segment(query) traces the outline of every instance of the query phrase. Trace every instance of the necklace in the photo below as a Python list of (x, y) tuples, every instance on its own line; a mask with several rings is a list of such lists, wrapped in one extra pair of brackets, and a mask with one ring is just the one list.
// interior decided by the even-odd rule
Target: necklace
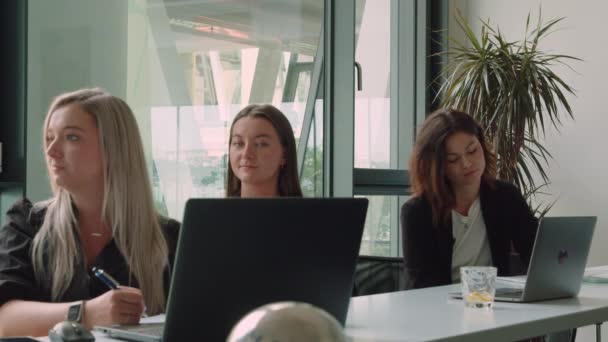
[(469, 209), (468, 216), (461, 215), (461, 214), (455, 211), (454, 210), (455, 216), (461, 224), (462, 224), (464, 229), (466, 230), (473, 225), (479, 216), (480, 212), (480, 206), (477, 198), (473, 203)]
[(469, 217), (462, 216), (460, 217), (461, 223), (463, 223), (465, 230), (469, 228)]
[(103, 228), (97, 228), (100, 230), (96, 231), (93, 231), (89, 233), (92, 236), (97, 238), (105, 236), (104, 235), (104, 233), (106, 229), (102, 227)]
[(103, 237), (108, 229), (103, 222), (98, 222), (95, 220), (86, 220), (83, 218), (79, 218), (78, 223), (81, 233), (90, 236), (97, 238)]

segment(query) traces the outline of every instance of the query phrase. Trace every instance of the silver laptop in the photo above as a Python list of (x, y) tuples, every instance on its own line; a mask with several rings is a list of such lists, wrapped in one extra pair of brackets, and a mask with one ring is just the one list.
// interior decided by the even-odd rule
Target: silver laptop
[(142, 323), (144, 324), (132, 325), (100, 326), (95, 326), (94, 330), (100, 331), (111, 337), (129, 341), (148, 342), (157, 342), (162, 341), (162, 337), (164, 330), (164, 323)]
[(187, 202), (179, 238), (168, 303), (165, 324), (142, 324), (135, 326), (102, 326), (94, 327), (113, 337), (144, 342), (167, 341), (225, 341), (232, 327), (248, 312), (265, 304), (282, 301), (296, 301), (310, 303), (325, 310), (341, 323), (345, 323), (352, 287), (353, 277), (369, 200), (358, 198), (296, 198), (250, 199), (230, 198), (226, 199), (191, 199)]
[[(514, 283), (498, 280), (496, 284), (496, 288), (495, 301), (522, 302), (529, 302), (578, 296), (589, 252), (597, 217), (546, 217), (540, 220), (527, 274), (525, 284), (518, 286)], [(452, 293), (453, 298), (462, 298), (461, 293)]]

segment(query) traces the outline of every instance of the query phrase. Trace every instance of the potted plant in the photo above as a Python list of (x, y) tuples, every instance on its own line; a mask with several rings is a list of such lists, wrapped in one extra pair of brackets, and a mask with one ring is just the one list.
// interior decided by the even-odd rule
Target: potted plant
[[(456, 21), (466, 36), (466, 44), (454, 41), (455, 47), (441, 54), (448, 56), (448, 64), (445, 69), (439, 92), (442, 96), (441, 107), (460, 109), (472, 115), (485, 128), (487, 136), (492, 143), (498, 159), (498, 178), (512, 182), (517, 185), (527, 198), (549, 182), (545, 169), (551, 155), (538, 139), (548, 125), (559, 130), (561, 124), (560, 109), (573, 119), (573, 114), (566, 95), (575, 91), (551, 69), (556, 65), (579, 59), (571, 56), (551, 53), (540, 50), (539, 43), (565, 18), (559, 18), (543, 23), (539, 10), (538, 23), (531, 30), (529, 14), (526, 23), (525, 37), (520, 41), (508, 41), (500, 30), (491, 26), (489, 21), (481, 20), (481, 33), (479, 38), (475, 35), (466, 19), (458, 12)], [(543, 183), (538, 186), (534, 179), (535, 173), (541, 176)]]

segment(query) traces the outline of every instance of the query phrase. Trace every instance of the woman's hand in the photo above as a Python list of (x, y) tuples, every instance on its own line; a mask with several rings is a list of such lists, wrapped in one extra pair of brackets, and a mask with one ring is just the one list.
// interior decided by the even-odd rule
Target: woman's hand
[(125, 324), (138, 324), (144, 308), (144, 304), (142, 292), (136, 288), (121, 286), (120, 288), (108, 291), (102, 295), (85, 302), (83, 325), (90, 329), (94, 325)]

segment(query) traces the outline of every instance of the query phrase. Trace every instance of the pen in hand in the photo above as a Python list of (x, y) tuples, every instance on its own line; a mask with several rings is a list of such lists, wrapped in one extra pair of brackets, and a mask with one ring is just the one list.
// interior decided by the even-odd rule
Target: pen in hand
[(119, 284), (115, 279), (101, 269), (93, 266), (92, 270), (93, 274), (112, 290), (118, 289), (120, 285)]
[[(97, 267), (93, 267), (92, 270), (93, 274), (112, 290), (118, 289), (120, 286), (118, 282), (111, 276), (102, 269)], [(142, 315), (142, 317), (147, 317), (146, 308), (144, 304), (144, 309)]]

